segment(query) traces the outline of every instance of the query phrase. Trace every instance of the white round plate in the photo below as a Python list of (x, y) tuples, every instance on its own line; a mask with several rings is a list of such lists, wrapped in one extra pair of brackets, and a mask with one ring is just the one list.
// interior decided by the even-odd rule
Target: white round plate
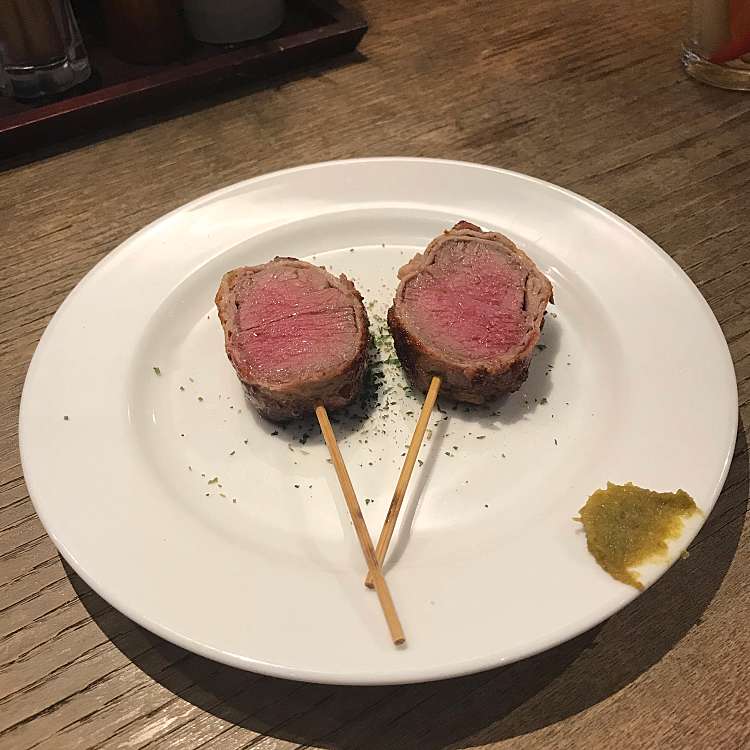
[[(60, 552), (88, 584), (128, 617), (178, 645), (230, 665), (287, 678), (343, 684), (399, 683), (444, 678), (508, 663), (560, 643), (604, 620), (638, 594), (598, 568), (573, 517), (592, 492), (609, 481), (634, 483), (665, 492), (685, 488), (707, 516), (720, 492), (732, 455), (737, 423), (737, 387), (725, 339), (706, 302), (678, 266), (648, 238), (610, 212), (568, 191), (519, 174), (473, 164), (417, 159), (374, 159), (317, 164), (263, 176), (213, 193), (167, 215), (128, 240), (93, 269), (68, 297), (47, 328), (28, 372), (21, 405), (20, 438), (25, 477), (37, 512)], [(225, 270), (282, 255), (311, 259), (357, 280), (377, 329), (395, 290), (397, 268), (459, 218), (505, 233), (531, 256), (554, 284), (555, 298), (526, 385), (495, 408), (435, 412), (385, 568), (408, 641), (403, 649), (392, 646), (375, 595), (363, 587), (364, 562), (320, 434), (299, 424), (282, 431), (254, 415), (226, 358), (212, 297)], [(378, 536), (422, 399), (404, 393), (400, 368), (389, 360), (380, 406), (361, 422), (340, 417), (336, 428), (372, 537)], [(667, 561), (643, 569), (647, 585), (660, 576), (696, 534), (704, 518), (689, 524)]]

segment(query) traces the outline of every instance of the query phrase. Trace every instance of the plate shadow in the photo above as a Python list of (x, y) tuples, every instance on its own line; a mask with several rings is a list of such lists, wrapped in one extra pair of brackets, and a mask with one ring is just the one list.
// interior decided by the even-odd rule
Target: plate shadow
[[(690, 557), (677, 563), (645, 593), (601, 625), (557, 647), (509, 666), (455, 679), (404, 686), (368, 687), (332, 687), (265, 677), (218, 664), (192, 654), (140, 628), (99, 598), (64, 562), (66, 572), (87, 611), (116, 647), (146, 674), (176, 696), (229, 723), (225, 732), (237, 727), (247, 731), (247, 742), (258, 734), (331, 750), (384, 750), (398, 746), (427, 750), (449, 747), (457, 750), (530, 733), (579, 713), (618, 692), (662, 659), (692, 628), (700, 626), (702, 615), (716, 594), (732, 562), (742, 531), (748, 496), (748, 450), (742, 421), (727, 482), (708, 521), (690, 547)], [(186, 725), (177, 723), (168, 732), (175, 744)]]

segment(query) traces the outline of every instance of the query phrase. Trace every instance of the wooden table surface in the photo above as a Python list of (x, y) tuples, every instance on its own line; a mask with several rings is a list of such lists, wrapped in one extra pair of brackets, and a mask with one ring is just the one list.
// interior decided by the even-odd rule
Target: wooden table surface
[[(750, 541), (745, 520), (748, 498), (747, 426), (750, 415), (750, 95), (711, 89), (686, 78), (677, 62), (686, 0), (507, 0), (502, 3), (367, 0), (362, 5), (371, 25), (359, 55), (260, 86), (246, 86), (113, 131), (50, 147), (48, 151), (6, 162), (0, 176), (0, 691), (0, 748), (274, 748), (738, 748), (750, 746)], [(741, 420), (735, 456), (723, 494), (685, 560), (623, 612), (572, 642), (510, 667), (442, 683), (380, 688), (334, 688), (271, 679), (220, 666), (170, 645), (133, 624), (96, 595), (62, 562), (35, 514), (22, 477), (17, 441), (18, 408), (24, 375), (45, 324), (78, 280), (122, 240), (158, 216), (206, 192), (273, 169), (322, 160), (371, 155), (421, 155), (468, 160), (511, 168), (563, 185), (596, 200), (640, 227), (676, 259), (707, 298), (729, 342), (738, 378)]]

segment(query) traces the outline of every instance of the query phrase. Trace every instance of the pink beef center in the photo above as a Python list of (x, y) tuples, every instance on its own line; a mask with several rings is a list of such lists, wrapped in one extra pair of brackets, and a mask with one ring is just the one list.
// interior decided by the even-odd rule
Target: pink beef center
[(405, 296), (410, 316), (422, 336), (441, 349), (448, 349), (454, 353), (467, 358), (487, 358), (505, 354), (524, 345), (531, 327), (528, 314), (524, 309), (526, 273), (517, 263), (505, 262), (503, 256), (482, 252), (456, 259), (446, 267), (439, 261), (406, 285)]
[(236, 336), (233, 357), (236, 363), (254, 377), (278, 383), (312, 377), (318, 372), (334, 370), (342, 366), (354, 356), (357, 346), (357, 326), (354, 311), (342, 292), (327, 285), (323, 275), (304, 274), (300, 279), (292, 272), (265, 278), (259, 273), (251, 282), (250, 288), (238, 290), (238, 332)]

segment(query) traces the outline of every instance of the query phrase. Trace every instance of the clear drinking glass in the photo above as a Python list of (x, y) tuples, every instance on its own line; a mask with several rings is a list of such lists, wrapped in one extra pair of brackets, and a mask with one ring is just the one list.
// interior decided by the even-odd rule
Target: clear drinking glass
[(13, 93), (12, 91), (12, 87), (8, 79), (4, 69), (2, 61), (2, 57), (0, 55), (0, 96), (6, 96), (11, 97)]
[(6, 87), (10, 88), (11, 94), (20, 99), (32, 99), (64, 91), (86, 80), (92, 73), (76, 20), (68, 0), (0, 0), (0, 67), (4, 68), (4, 74), (0, 71), (0, 82), (5, 77)]
[(722, 88), (738, 90), (750, 90), (750, 0), (692, 0), (689, 35), (683, 46), (682, 60), (687, 72), (696, 79)]

